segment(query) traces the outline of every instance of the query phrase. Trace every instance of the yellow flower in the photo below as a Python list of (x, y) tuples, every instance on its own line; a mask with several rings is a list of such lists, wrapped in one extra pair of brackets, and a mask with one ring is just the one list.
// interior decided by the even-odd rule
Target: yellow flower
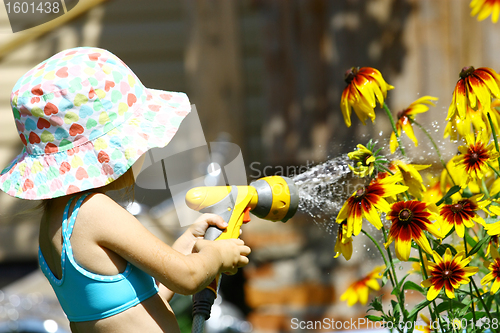
[(433, 215), (428, 209), (427, 203), (414, 200), (412, 201), (401, 201), (393, 204), (390, 211), (387, 215), (387, 219), (392, 222), (387, 243), (384, 244), (386, 248), (395, 240), (395, 247), (397, 258), (402, 261), (408, 261), (410, 254), (412, 239), (427, 253), (432, 254), (432, 249), (426, 236), (424, 231), (428, 231), (437, 237), (441, 236), (438, 230), (429, 219)]
[(362, 227), (362, 218), (364, 217), (378, 229), (382, 228), (382, 223), (378, 211), (386, 212), (391, 208), (384, 198), (406, 191), (409, 187), (395, 184), (403, 180), (400, 174), (379, 179), (372, 180), (369, 185), (359, 189), (344, 203), (336, 219), (337, 223), (340, 223), (347, 219), (347, 231), (345, 236), (349, 237), (358, 235)]
[(453, 95), (453, 99), (448, 111), (447, 121), (457, 114), (461, 120), (466, 118), (467, 105), (468, 106), (475, 109), (482, 106), (483, 110), (490, 110), (491, 106), (491, 101), (492, 95), (500, 99), (500, 90), (499, 86), (500, 82), (500, 77), (494, 70), (485, 67), (476, 69), (471, 66), (469, 67), (464, 67), (460, 73), (460, 78), (457, 83)]
[(408, 192), (413, 196), (421, 200), (423, 192), (427, 190), (426, 189), (423, 183), (423, 179), (417, 170), (422, 170), (427, 168), (432, 165), (419, 165), (407, 164), (399, 160), (391, 162), (391, 170), (399, 171), (402, 175), (403, 179), (403, 184), (409, 187)]
[[(487, 232), (493, 238), (489, 241), (491, 242), (488, 244), (487, 252), (489, 248), (490, 249), (491, 244), (495, 244), (498, 245), (498, 236), (500, 233), (500, 221), (497, 222), (489, 224), (485, 224), (484, 227)], [(500, 216), (500, 206), (491, 204), (488, 208), (489, 210), (489, 214), (493, 216)], [(500, 200), (496, 199), (494, 199), (490, 202), (498, 204)]]
[(415, 328), (419, 331), (425, 333), (429, 333), (432, 331), (431, 326), (430, 320), (424, 315), (421, 313), (420, 312), (420, 317), (421, 317), (425, 324), (426, 325), (417, 325)]
[(488, 145), (482, 142), (479, 136), (475, 140), (471, 135), (466, 136), (467, 146), (460, 146), (458, 149), (462, 155), (458, 156), (455, 162), (457, 168), (461, 171), (462, 177), (462, 183), (460, 184), (463, 188), (471, 181), (477, 179), (481, 180), (484, 174), (490, 170), (488, 164), (496, 163), (495, 162), (499, 155), (495, 150), (493, 142)]
[(499, 236), (497, 235), (492, 235), (488, 243), (487, 248), (485, 254), (487, 256), (489, 255), (491, 250), (493, 247), (498, 248), (500, 244), (499, 240)]
[[(399, 112), (397, 115), (396, 129), (399, 137), (401, 134), (402, 129), (413, 142), (414, 142), (415, 146), (418, 146), (418, 142), (416, 137), (415, 137), (411, 123), (415, 119), (416, 114), (423, 113), (429, 110), (428, 105), (436, 106), (432, 102), (432, 100), (438, 100), (438, 98), (430, 96), (424, 96), (411, 103), (409, 107), (404, 110)], [(390, 147), (391, 153), (394, 153), (399, 145), (397, 141), (397, 138), (393, 130), (391, 135), (390, 142)]]
[[(457, 164), (457, 163), (461, 157), (460, 155), (456, 155), (446, 163), (448, 172), (445, 168), (442, 170), (440, 178), (440, 190), (444, 195), (454, 184), (459, 185), (467, 182), (468, 176)], [(481, 192), (481, 180), (473, 180), (468, 182), (468, 187), (472, 193), (477, 193)], [(459, 200), (461, 197), (460, 193), (454, 193), (451, 198), (453, 200)], [(489, 176), (487, 173), (487, 177)]]
[(469, 198), (463, 198), (457, 201), (454, 201), (453, 204), (445, 205), (440, 208), (440, 214), (442, 218), (443, 234), (446, 235), (454, 226), (458, 236), (462, 238), (464, 237), (465, 227), (470, 228), (474, 227), (473, 221), (480, 223), (481, 225), (485, 225), (485, 221), (475, 211), (484, 209), (489, 203), (488, 201), (479, 201), (483, 196), (483, 194), (479, 194)]
[(355, 174), (361, 177), (371, 176), (374, 170), (375, 164), (376, 159), (372, 152), (364, 146), (358, 143), (357, 150), (352, 152), (348, 153), (348, 158), (355, 162), (355, 167), (349, 165), (349, 167), (353, 172)]
[[(486, 114), (479, 108), (475, 110), (467, 106), (466, 116), (463, 120), (456, 114), (450, 119), (445, 129), (444, 134), (444, 138), (450, 137), (450, 140), (456, 141), (467, 136), (475, 133), (482, 138), (483, 141), (488, 141), (491, 134), (491, 129)], [(495, 119), (494, 123), (496, 123), (496, 118), (494, 117), (491, 119)]]
[[(491, 108), (489, 111), (495, 132), (498, 137), (498, 133), (500, 133), (500, 111), (499, 113), (500, 105), (500, 99), (496, 99), (492, 101)], [(491, 127), (486, 117), (486, 122), (488, 126), (489, 133), (491, 136), (492, 132)]]
[(335, 254), (334, 258), (338, 258), (340, 254), (342, 254), (346, 260), (350, 260), (353, 250), (352, 241), (353, 241), (351, 237), (346, 237), (347, 229), (347, 223), (348, 222), (344, 221), (339, 225), (339, 227), (337, 235), (337, 240), (334, 248)]
[(494, 24), (498, 21), (500, 10), (500, 0), (472, 0), (470, 4), (471, 12), (471, 16), (478, 15), (477, 20), (481, 21), (487, 18), (490, 14), (492, 15), (491, 19)]
[(345, 79), (347, 85), (342, 94), (340, 107), (347, 127), (351, 127), (351, 106), (360, 120), (365, 126), (365, 120), (369, 118), (373, 121), (375, 120), (375, 114), (374, 110), (377, 99), (382, 108), (388, 90), (394, 89), (394, 87), (386, 83), (381, 74), (378, 70), (370, 67), (353, 67), (346, 72)]
[(423, 196), (422, 201), (435, 203), (439, 201), (443, 196), (444, 194), (441, 190), (441, 188), (440, 179), (432, 174), (427, 172), (426, 176), (427, 182), (428, 184), (426, 190), (423, 194)]
[(493, 281), (491, 288), (490, 293), (495, 294), (500, 287), (500, 256), (496, 248), (494, 246), (490, 249), (493, 261), (487, 267), (490, 271), (481, 281), (481, 285), (486, 285)]
[(348, 306), (352, 306), (359, 301), (360, 303), (364, 305), (367, 303), (370, 289), (376, 291), (380, 289), (380, 286), (377, 280), (382, 278), (381, 272), (385, 269), (385, 265), (377, 267), (365, 277), (351, 284), (346, 291), (342, 294), (340, 299), (343, 301), (347, 300)]
[(430, 277), (420, 284), (424, 287), (430, 287), (427, 293), (427, 300), (431, 301), (436, 298), (444, 286), (446, 295), (450, 298), (455, 298), (454, 290), (460, 287), (460, 285), (470, 283), (469, 277), (478, 272), (478, 267), (466, 267), (472, 259), (472, 257), (465, 258), (465, 253), (463, 252), (458, 253), (455, 257), (452, 257), (451, 250), (447, 248), (443, 258), (435, 251), (433, 252), (433, 256), (435, 263), (429, 262), (428, 271)]

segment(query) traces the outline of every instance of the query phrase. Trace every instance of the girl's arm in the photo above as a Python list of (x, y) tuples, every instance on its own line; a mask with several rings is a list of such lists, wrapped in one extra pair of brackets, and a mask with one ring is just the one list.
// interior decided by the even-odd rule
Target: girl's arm
[[(187, 255), (192, 253), (196, 242), (204, 237), (205, 233), (209, 226), (216, 226), (221, 229), (225, 229), (227, 227), (227, 223), (219, 216), (214, 214), (203, 214), (176, 240), (172, 246), (172, 248), (183, 254)], [(159, 284), (159, 293), (166, 301), (170, 301), (175, 293), (162, 284)]]
[(96, 194), (89, 198), (82, 206), (79, 213), (79, 219), (93, 241), (99, 245), (111, 250), (152, 276), (171, 291), (182, 294), (192, 294), (204, 288), (219, 274), (223, 272), (235, 273), (239, 267), (245, 266), (248, 262), (247, 256), (251, 250), (240, 240), (233, 239), (214, 242), (202, 240), (197, 240), (193, 249), (194, 253), (185, 255), (164, 243), (150, 232), (132, 215), (104, 194)]

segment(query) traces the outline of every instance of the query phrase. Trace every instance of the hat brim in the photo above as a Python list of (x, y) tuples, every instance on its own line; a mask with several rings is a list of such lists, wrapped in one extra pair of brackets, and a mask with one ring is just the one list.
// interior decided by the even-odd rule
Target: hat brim
[(67, 150), (49, 154), (37, 155), (28, 154), (25, 148), (0, 174), (0, 188), (10, 195), (18, 198), (32, 200), (49, 199), (80, 192), (104, 186), (119, 178), (148, 150), (152, 148), (161, 148), (168, 144), (177, 131), (182, 121), (191, 111), (191, 106), (187, 95), (183, 93), (149, 89), (148, 97), (144, 103), (135, 105), (134, 112), (126, 121), (98, 137)]

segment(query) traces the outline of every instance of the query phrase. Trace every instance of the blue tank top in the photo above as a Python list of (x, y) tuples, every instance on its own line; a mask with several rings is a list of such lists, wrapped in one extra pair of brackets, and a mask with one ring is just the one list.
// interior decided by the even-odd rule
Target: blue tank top
[(48, 266), (39, 247), (39, 263), (42, 271), (51, 284), (64, 311), (71, 322), (76, 322), (96, 320), (106, 318), (124, 311), (136, 305), (157, 293), (158, 288), (153, 277), (128, 262), (124, 272), (113, 276), (109, 276), (92, 273), (79, 265), (74, 258), (70, 241), (75, 221), (80, 207), (83, 201), (89, 194), (85, 194), (78, 200), (68, 222), (68, 213), (73, 197), (67, 204), (65, 208), (62, 227), (63, 243), (61, 258), (62, 275), (61, 279), (56, 278)]

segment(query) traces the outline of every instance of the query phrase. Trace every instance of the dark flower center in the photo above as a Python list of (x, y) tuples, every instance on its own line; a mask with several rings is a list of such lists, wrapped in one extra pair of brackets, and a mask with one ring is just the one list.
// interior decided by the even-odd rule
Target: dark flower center
[(496, 277), (500, 277), (500, 268), (499, 264), (500, 264), (496, 258), (494, 268), (492, 270), (494, 276)]
[(451, 207), (452, 212), (455, 213), (462, 211), (464, 207), (463, 208), (463, 204), (459, 202), (460, 203), (453, 204)]
[(365, 188), (361, 188), (357, 190), (355, 196), (359, 198), (360, 197), (364, 196), (365, 192)]
[(470, 155), (469, 162), (470, 160), (471, 164), (476, 164), (479, 159), (479, 154), (476, 152), (472, 152)]
[(466, 66), (468, 67), (464, 67), (460, 73), (460, 78), (463, 79), (472, 74), (475, 70), (476, 69), (472, 66)]
[(358, 73), (359, 71), (359, 67), (352, 67), (352, 68), (346, 71), (345, 76), (345, 80), (347, 84), (350, 84), (351, 82), (355, 77)]
[(442, 277), (445, 279), (449, 279), (451, 277), (452, 273), (452, 271), (447, 269), (442, 272)]
[(398, 120), (403, 116), (406, 110), (407, 109), (403, 110), (402, 110), (397, 113), (397, 116)]
[(399, 212), (398, 217), (401, 221), (406, 222), (410, 220), (412, 216), (412, 212), (408, 209), (404, 208)]

